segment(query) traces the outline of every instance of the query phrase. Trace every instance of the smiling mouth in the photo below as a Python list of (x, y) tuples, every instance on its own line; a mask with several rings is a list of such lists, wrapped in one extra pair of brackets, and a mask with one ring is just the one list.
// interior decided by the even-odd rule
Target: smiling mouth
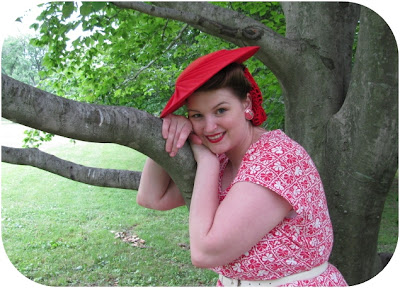
[(217, 143), (221, 141), (224, 137), (225, 136), (225, 132), (221, 133), (220, 133), (212, 135), (206, 136), (207, 140), (212, 143)]

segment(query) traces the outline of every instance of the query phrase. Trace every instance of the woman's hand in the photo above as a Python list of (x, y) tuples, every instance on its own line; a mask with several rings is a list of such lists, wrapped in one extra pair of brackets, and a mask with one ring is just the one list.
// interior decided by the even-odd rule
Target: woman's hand
[(193, 129), (190, 120), (183, 116), (174, 115), (170, 114), (163, 118), (162, 133), (163, 138), (166, 140), (166, 144), (165, 148), (166, 152), (170, 154), (171, 158), (175, 156), (180, 148), (182, 148), (190, 134), (192, 133)]
[(192, 151), (193, 151), (194, 157), (197, 163), (198, 163), (203, 160), (207, 162), (210, 161), (215, 160), (219, 163), (215, 154), (204, 145), (203, 145), (201, 140), (196, 134), (192, 133), (189, 138)]

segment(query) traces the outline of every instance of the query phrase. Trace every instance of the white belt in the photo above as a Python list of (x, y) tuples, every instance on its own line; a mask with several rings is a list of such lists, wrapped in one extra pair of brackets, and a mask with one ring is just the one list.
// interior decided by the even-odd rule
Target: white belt
[(310, 270), (294, 274), (284, 277), (276, 279), (270, 280), (250, 281), (234, 279), (226, 277), (222, 275), (219, 275), (219, 279), (224, 287), (242, 287), (246, 286), (251, 287), (251, 286), (266, 287), (274, 287), (290, 283), (296, 281), (308, 280), (318, 276), (326, 270), (328, 266), (328, 262), (324, 262), (324, 263)]

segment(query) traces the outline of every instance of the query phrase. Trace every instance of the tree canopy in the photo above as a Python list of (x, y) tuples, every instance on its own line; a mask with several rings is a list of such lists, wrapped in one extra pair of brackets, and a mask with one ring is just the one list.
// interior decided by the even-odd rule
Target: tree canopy
[[(179, 21), (154, 17), (131, 9), (121, 9), (110, 3), (104, 2), (52, 2), (42, 4), (43, 11), (37, 18), (38, 22), (31, 25), (41, 35), (30, 42), (36, 46), (49, 46), (49, 51), (42, 62), (48, 69), (41, 74), (49, 79), (53, 85), (55, 94), (90, 103), (131, 106), (158, 115), (173, 91), (175, 80), (181, 71), (194, 59), (209, 52), (211, 47), (216, 50), (224, 48), (228, 49), (236, 46), (217, 37), (212, 36)], [(257, 77), (260, 88), (268, 95), (264, 106), (270, 116), (269, 128), (284, 128), (284, 110), (280, 87), (276, 77), (260, 61), (253, 59), (246, 63)], [(284, 34), (285, 30), (284, 16), (280, 4), (271, 2), (255, 3), (234, 3), (223, 2), (217, 4), (239, 11), (243, 11)], [(83, 35), (71, 37), (69, 32), (80, 29)]]
[(37, 86), (42, 79), (41, 79), (39, 74), (44, 70), (43, 59), (46, 53), (46, 48), (39, 48), (29, 44), (31, 36), (26, 34), (27, 35), (13, 36), (5, 38), (2, 49), (2, 62), (1, 69), (3, 73), (33, 86)]

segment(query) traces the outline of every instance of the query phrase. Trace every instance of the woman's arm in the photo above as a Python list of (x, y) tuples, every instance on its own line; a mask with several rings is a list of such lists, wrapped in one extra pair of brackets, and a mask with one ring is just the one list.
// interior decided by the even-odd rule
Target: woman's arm
[[(137, 203), (142, 206), (153, 209), (160, 210), (168, 210), (185, 204), (184, 200), (179, 190), (176, 185), (171, 179), (164, 169), (149, 157), (146, 162), (143, 170), (137, 196)], [(178, 151), (185, 143), (192, 130), (192, 126), (190, 122), (187, 118), (170, 114), (163, 118), (162, 135), (166, 142), (165, 150), (172, 158), (176, 155)]]
[(270, 231), (283, 220), (292, 208), (288, 202), (276, 193), (262, 186), (246, 182), (241, 182), (234, 184), (224, 201), (219, 204), (218, 193), (218, 185), (219, 163), (216, 157), (205, 153), (199, 153), (194, 150), (203, 148), (197, 145), (192, 145), (198, 165), (190, 211), (190, 220), (189, 224), (192, 262), (195, 266), (203, 268), (210, 268), (230, 263), (249, 250), (255, 245)]
[(175, 184), (163, 168), (150, 158), (148, 158), (143, 169), (140, 183), (137, 196), (137, 203), (142, 206), (157, 210), (169, 210), (181, 206), (185, 204), (183, 197)]

